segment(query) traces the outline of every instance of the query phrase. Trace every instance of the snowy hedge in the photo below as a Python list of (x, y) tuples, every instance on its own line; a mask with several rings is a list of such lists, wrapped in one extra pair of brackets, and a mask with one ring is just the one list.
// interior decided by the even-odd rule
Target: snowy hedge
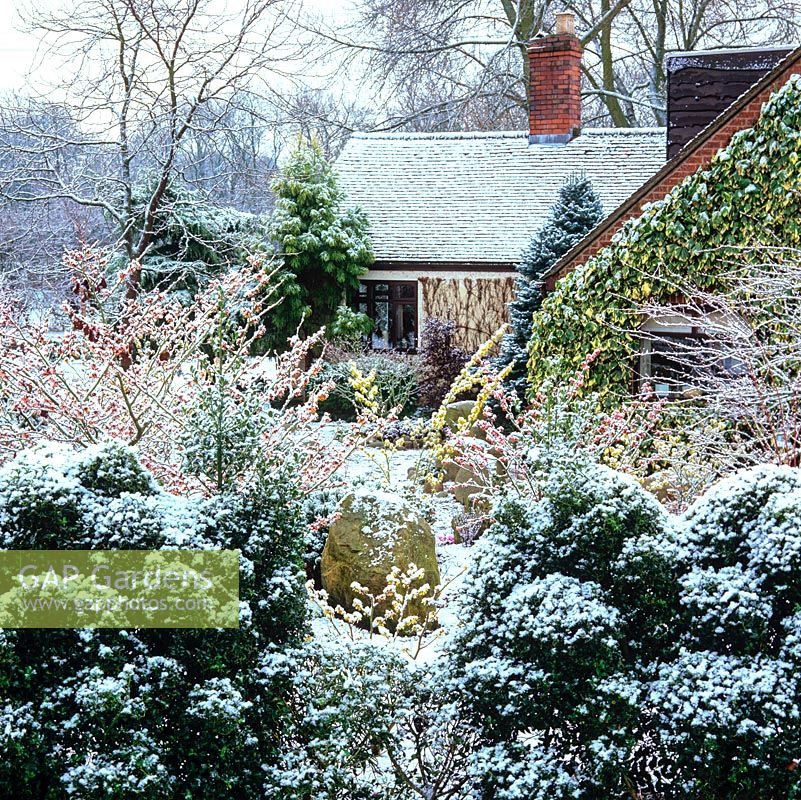
[(286, 476), (242, 494), (187, 500), (163, 493), (128, 449), (111, 443), (79, 453), (57, 450), (28, 451), (0, 470), (0, 546), (4, 549), (88, 549), (229, 548), (242, 550), (239, 630), (0, 630), (0, 786), (13, 787), (14, 798), (180, 798), (261, 797), (264, 777), (262, 764), (275, 757), (276, 732), (282, 712), (280, 693), (266, 689), (258, 668), (263, 654), (298, 645), (304, 620), (303, 576), (300, 567), (300, 508), (290, 479)]
[(652, 497), (627, 477), (598, 466), (561, 467), (548, 478), (536, 503), (508, 498), (497, 507), (495, 523), (478, 545), (461, 610), (465, 624), (456, 634), (451, 656), (453, 681), (486, 745), (473, 760), (481, 797), (511, 800), (545, 797), (622, 798), (636, 796), (663, 798), (795, 797), (799, 789), (794, 762), (801, 752), (801, 613), (801, 471), (782, 467), (762, 467), (738, 473), (715, 486), (680, 518), (668, 517)]

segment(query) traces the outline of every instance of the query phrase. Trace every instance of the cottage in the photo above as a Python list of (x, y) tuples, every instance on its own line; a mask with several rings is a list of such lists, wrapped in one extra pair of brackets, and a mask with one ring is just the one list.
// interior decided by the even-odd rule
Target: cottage
[(487, 339), (506, 318), (506, 305), (513, 298), (515, 265), (534, 233), (544, 224), (560, 187), (571, 174), (584, 173), (590, 178), (606, 210), (615, 209), (650, 176), (657, 172), (665, 160), (665, 129), (656, 128), (628, 129), (581, 129), (580, 92), (582, 47), (574, 32), (572, 15), (560, 14), (556, 34), (535, 39), (528, 48), (531, 77), (529, 91), (530, 120), (529, 131), (433, 133), (355, 133), (350, 139), (335, 164), (349, 201), (360, 206), (368, 213), (376, 261), (361, 283), (354, 305), (375, 319), (374, 348), (412, 349), (417, 346), (421, 324), (430, 317), (455, 321), (463, 347), (474, 348)]

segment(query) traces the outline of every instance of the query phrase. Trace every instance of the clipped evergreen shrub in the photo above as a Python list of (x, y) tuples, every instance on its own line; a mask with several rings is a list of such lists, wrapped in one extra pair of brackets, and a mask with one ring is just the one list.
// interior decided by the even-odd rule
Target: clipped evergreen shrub
[(290, 476), (280, 475), (244, 493), (192, 499), (172, 496), (161, 490), (129, 449), (110, 443), (77, 453), (57, 448), (25, 452), (0, 470), (0, 546), (4, 549), (241, 549), (240, 629), (213, 630), (22, 629), (0, 631), (0, 797), (17, 800), (56, 798), (205, 798), (262, 796), (263, 763), (276, 757), (276, 741), (283, 712), (281, 693), (264, 690), (258, 667), (266, 653), (278, 653), (301, 642), (306, 617), (299, 540), (303, 530), (298, 499)]
[(462, 627), (457, 630), (450, 650), (453, 686), (460, 692), (466, 713), (480, 731), (483, 745), (473, 756), (473, 771), (482, 798), (579, 797), (618, 800), (634, 796), (674, 800), (733, 800), (745, 797), (795, 798), (800, 788), (795, 755), (801, 745), (801, 681), (798, 676), (801, 629), (801, 480), (798, 469), (761, 467), (739, 472), (717, 484), (681, 517), (668, 517), (655, 500), (629, 478), (596, 465), (561, 465), (550, 471), (537, 500), (504, 499), (494, 511), (495, 522), (479, 543), (461, 606)]

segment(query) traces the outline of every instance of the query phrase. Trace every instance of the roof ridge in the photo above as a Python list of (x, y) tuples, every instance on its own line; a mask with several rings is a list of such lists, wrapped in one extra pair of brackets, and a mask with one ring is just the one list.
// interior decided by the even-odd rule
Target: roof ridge
[(459, 131), (437, 132), (414, 132), (392, 131), (355, 131), (351, 134), (351, 138), (378, 139), (438, 139), (485, 138), (519, 138), (528, 135), (527, 131)]
[[(801, 45), (782, 59), (703, 129), (625, 200), (567, 252), (544, 272), (540, 278), (557, 280), (562, 277), (561, 273), (572, 266), (579, 267), (574, 262), (605, 233), (616, 226), (618, 231), (628, 218), (635, 219), (643, 213), (643, 204), (650, 202), (647, 198), (650, 192), (657, 189), (660, 184), (678, 171), (681, 165), (687, 162), (700, 150), (713, 139), (717, 132), (733, 120), (764, 92), (770, 89), (773, 83), (781, 79), (801, 61)], [(595, 253), (591, 253), (583, 263), (603, 249), (603, 246)], [(785, 84), (797, 74), (792, 72)], [(754, 127), (752, 123), (742, 129)], [(666, 196), (674, 189), (666, 191)]]
[[(527, 130), (513, 131), (459, 131), (437, 132), (365, 131), (355, 131), (351, 134), (351, 138), (359, 139), (416, 140), (481, 139), (508, 139), (527, 138), (529, 134)], [(649, 126), (632, 128), (602, 127), (583, 128), (578, 138), (588, 135), (613, 135), (664, 134), (666, 127)]]
[(582, 128), (580, 136), (594, 134), (612, 134), (629, 135), (646, 133), (651, 134), (663, 134), (667, 131), (665, 126), (646, 126), (642, 127), (600, 127)]

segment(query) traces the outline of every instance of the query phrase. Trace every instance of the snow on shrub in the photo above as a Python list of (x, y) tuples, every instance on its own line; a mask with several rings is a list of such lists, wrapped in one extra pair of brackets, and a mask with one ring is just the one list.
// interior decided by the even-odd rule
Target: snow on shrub
[(801, 472), (797, 468), (764, 466), (740, 471), (713, 486), (705, 495), (685, 512), (685, 530), (688, 542), (703, 557), (712, 562), (722, 563), (745, 559), (749, 548), (747, 541), (748, 535), (762, 509), (775, 494), (783, 495), (795, 489), (801, 490)]
[(500, 631), (507, 639), (506, 651), (526, 660), (534, 660), (555, 679), (561, 676), (568, 661), (570, 665), (563, 679), (571, 683), (609, 669), (617, 662), (617, 640), (619, 636), (619, 613), (604, 602), (604, 595), (599, 584), (579, 581), (575, 578), (555, 573), (536, 579), (532, 583), (516, 587), (502, 603), (506, 624)]
[(511, 743), (505, 743), (483, 748), (476, 753), (472, 767), (474, 775), (473, 787), (470, 796), (471, 800), (483, 800), (488, 797), (498, 800), (567, 800), (580, 796), (580, 784), (565, 765), (560, 763), (548, 749)]
[(801, 507), (801, 489), (795, 489), (784, 494), (774, 494), (767, 501), (748, 529), (748, 566), (751, 571), (763, 575), (766, 589), (778, 600), (786, 605), (798, 605), (801, 600)]
[(389, 746), (397, 703), (401, 703), (407, 673), (402, 657), (390, 649), (380, 648), (364, 642), (352, 644), (334, 641), (326, 643), (313, 642), (279, 656), (269, 655), (264, 659), (261, 670), (263, 684), (269, 692), (288, 691), (287, 718), (280, 758), (265, 769), (267, 795), (290, 800), (375, 797), (372, 790), (392, 779), (390, 770), (379, 776), (374, 771), (376, 754)]
[(299, 800), (467, 800), (468, 759), (475, 745), (475, 729), (458, 715), (458, 698), (451, 693), (436, 663), (410, 662), (395, 649), (364, 641), (314, 640), (282, 654), (265, 656), (262, 663), (262, 677), (266, 688), (280, 693), (289, 688), (280, 759), (265, 766), (265, 797)]
[[(751, 657), (729, 656), (713, 652), (682, 652), (676, 660), (659, 666), (654, 675), (640, 685), (638, 695), (628, 698), (646, 710), (650, 728), (659, 736), (640, 749), (638, 766), (643, 774), (638, 783), (643, 788), (649, 783), (658, 798), (795, 797), (794, 758), (798, 741), (798, 709), (799, 685), (791, 664), (764, 656)], [(637, 724), (636, 710), (630, 724)]]
[(680, 602), (687, 616), (687, 641), (702, 649), (714, 649), (722, 652), (733, 651), (739, 653), (757, 652), (764, 647), (764, 640), (773, 612), (770, 601), (762, 595), (753, 575), (738, 564), (720, 569), (695, 567), (680, 578)]
[(601, 466), (586, 466), (582, 468), (556, 468), (544, 487), (544, 498), (541, 512), (549, 519), (536, 554), (540, 572), (566, 571), (583, 579), (596, 581), (605, 586), (610, 582), (608, 566), (620, 553), (624, 542), (635, 534), (642, 535), (661, 531), (665, 527), (666, 514), (655, 498), (643, 490), (633, 478)]
[(282, 701), (280, 693), (265, 691), (258, 669), (262, 653), (296, 645), (302, 634), (305, 616), (305, 598), (299, 541), (303, 531), (298, 494), (290, 475), (278, 474), (237, 494), (180, 499), (161, 490), (128, 448), (111, 442), (77, 453), (55, 447), (25, 452), (0, 470), (0, 546), (5, 549), (89, 549), (228, 548), (241, 550), (239, 630), (86, 629), (82, 630), (4, 630), (0, 636), (0, 685), (4, 686), (0, 714), (0, 785), (13, 786), (15, 798), (38, 800), (47, 795), (77, 798), (205, 798), (262, 796), (263, 764), (274, 758)]
[(462, 625), (453, 636), (450, 659), (453, 686), (462, 694), (466, 714), (479, 730), (485, 748), (473, 756), (474, 787), (480, 798), (555, 797), (621, 798), (635, 796), (697, 800), (743, 797), (792, 797), (799, 791), (794, 764), (801, 745), (801, 684), (796, 674), (801, 661), (801, 613), (795, 613), (801, 593), (801, 471), (768, 466), (740, 472), (717, 484), (680, 518), (668, 517), (648, 494), (628, 478), (591, 464), (558, 464), (529, 498), (498, 498), (492, 526), (479, 543), (461, 604)]

